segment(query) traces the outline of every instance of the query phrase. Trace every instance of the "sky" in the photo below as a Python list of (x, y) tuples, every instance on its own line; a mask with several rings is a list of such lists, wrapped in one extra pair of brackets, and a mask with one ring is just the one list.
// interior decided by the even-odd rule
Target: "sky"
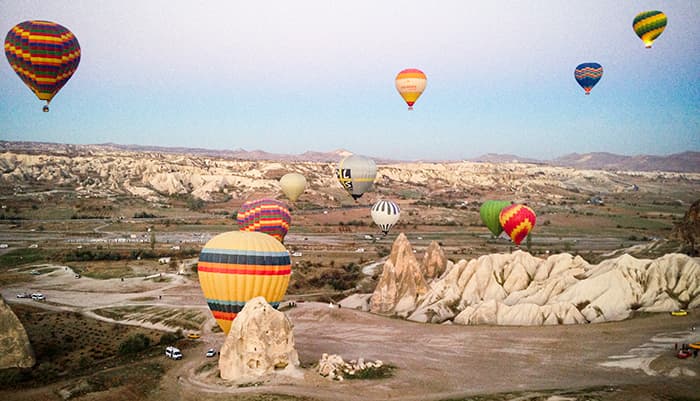
[[(371, 0), (224, 1), (98, 0), (0, 0), (0, 32), (6, 33), (18, 22), (35, 19), (57, 22), (77, 35), (83, 53), (78, 70), (52, 101), (50, 113), (41, 112), (42, 104), (4, 61), (0, 62), (0, 140), (85, 144), (112, 143), (217, 149), (247, 149), (290, 154), (341, 149), (374, 157), (408, 160), (460, 160), (491, 153), (510, 154), (546, 160), (572, 153), (601, 152), (662, 155), (700, 150), (700, 0), (643, 1), (591, 0), (581, 3), (562, 0), (415, 1)], [(651, 49), (646, 49), (631, 27), (637, 12), (660, 9), (668, 16), (668, 25)], [(427, 89), (410, 112), (394, 87), (395, 74), (406, 68), (420, 68), (427, 76)], [(598, 62), (604, 69), (603, 77), (588, 97), (574, 79), (574, 68), (582, 62)]]

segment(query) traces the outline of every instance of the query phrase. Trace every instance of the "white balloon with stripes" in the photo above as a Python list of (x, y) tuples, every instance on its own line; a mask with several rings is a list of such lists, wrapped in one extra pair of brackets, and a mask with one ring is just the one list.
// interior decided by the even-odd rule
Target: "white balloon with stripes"
[(371, 216), (373, 220), (380, 228), (385, 236), (400, 218), (400, 208), (395, 202), (387, 200), (380, 200), (375, 203), (371, 210)]

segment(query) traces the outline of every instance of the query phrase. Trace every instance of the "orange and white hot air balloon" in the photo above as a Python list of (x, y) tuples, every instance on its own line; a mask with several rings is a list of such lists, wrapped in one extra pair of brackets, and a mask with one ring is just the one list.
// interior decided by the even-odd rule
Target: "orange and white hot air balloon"
[(395, 79), (395, 86), (399, 93), (407, 104), (409, 110), (413, 110), (413, 105), (421, 95), (425, 89), (427, 81), (426, 75), (420, 70), (411, 68), (409, 69), (405, 69), (399, 72)]

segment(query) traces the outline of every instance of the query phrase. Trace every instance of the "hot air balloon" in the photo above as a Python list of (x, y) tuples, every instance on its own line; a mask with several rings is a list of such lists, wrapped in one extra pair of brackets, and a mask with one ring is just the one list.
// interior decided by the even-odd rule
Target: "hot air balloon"
[(480, 206), (480, 216), (482, 221), (494, 236), (498, 237), (503, 230), (499, 218), (502, 209), (512, 204), (510, 203), (512, 202), (495, 200), (487, 200)]
[(503, 229), (510, 237), (515, 244), (519, 246), (522, 240), (526, 238), (536, 223), (536, 216), (533, 210), (527, 206), (519, 204), (514, 204), (505, 207), (500, 213), (499, 220)]
[(343, 158), (339, 163), (336, 172), (338, 179), (345, 190), (356, 200), (360, 198), (365, 192), (372, 188), (376, 175), (376, 165), (374, 161), (368, 157), (357, 155), (353, 155)]
[(282, 191), (287, 197), (290, 201), (295, 202), (298, 198), (304, 191), (307, 183), (305, 178), (302, 174), (296, 173), (289, 173), (280, 178), (280, 186)]
[(575, 79), (581, 87), (585, 90), (585, 94), (589, 95), (591, 90), (598, 82), (601, 78), (603, 74), (603, 69), (601, 65), (597, 63), (592, 62), (590, 63), (583, 63), (577, 66), (574, 72)]
[(400, 208), (396, 203), (386, 200), (380, 200), (375, 203), (371, 209), (371, 216), (373, 220), (380, 228), (385, 236), (389, 231), (399, 219), (400, 215)]
[(647, 11), (637, 14), (633, 21), (633, 28), (638, 37), (643, 41), (646, 48), (651, 48), (653, 43), (661, 34), (664, 30), (667, 24), (667, 17), (663, 12), (654, 10), (655, 11)]
[(241, 231), (256, 231), (268, 234), (282, 242), (288, 231), (291, 223), (291, 218), (290, 213), (285, 204), (274, 199), (263, 198), (261, 199), (245, 202), (241, 207), (237, 214), (237, 222)]
[(233, 231), (219, 234), (207, 242), (201, 252), (198, 263), (198, 275), (204, 296), (211, 311), (224, 333), (228, 333), (233, 320), (249, 300), (262, 295), (274, 308), (278, 307), (286, 292), (291, 272), (291, 262), (289, 253), (282, 244), (271, 236), (256, 232)]
[(404, 69), (398, 73), (395, 79), (395, 86), (401, 96), (407, 104), (409, 110), (413, 110), (413, 105), (421, 95), (425, 89), (427, 81), (426, 75), (421, 71), (417, 69)]
[(9, 63), (13, 69), (22, 80), (35, 94), (41, 100), (47, 101), (42, 111), (49, 112), (48, 105), (56, 94), (68, 81), (77, 69), (81, 55), (81, 50), (77, 39), (73, 33), (61, 25), (47, 21), (25, 21), (13, 27), (7, 34), (4, 45), (5, 53)]

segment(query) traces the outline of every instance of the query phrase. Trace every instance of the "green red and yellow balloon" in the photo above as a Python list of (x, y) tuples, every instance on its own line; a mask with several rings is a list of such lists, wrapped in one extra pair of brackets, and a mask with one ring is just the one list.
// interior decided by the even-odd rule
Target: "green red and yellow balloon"
[(667, 17), (663, 12), (656, 10), (648, 11), (642, 12), (636, 15), (633, 21), (633, 28), (638, 37), (643, 41), (646, 48), (651, 48), (653, 43), (661, 34), (664, 30), (667, 24)]

